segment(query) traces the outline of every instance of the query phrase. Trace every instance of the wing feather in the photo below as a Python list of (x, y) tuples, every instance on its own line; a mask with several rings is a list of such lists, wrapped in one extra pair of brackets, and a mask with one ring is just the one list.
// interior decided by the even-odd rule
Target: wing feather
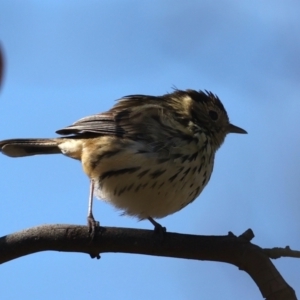
[[(131, 118), (137, 115), (137, 111), (139, 112), (138, 116), (140, 122), (143, 117), (141, 111), (146, 103), (147, 109), (148, 111), (154, 105), (150, 103), (157, 103), (159, 97), (143, 95), (132, 95), (130, 96), (126, 96), (118, 100), (118, 102), (110, 111), (85, 117), (77, 121), (71, 125), (56, 131), (56, 133), (63, 135), (79, 135), (91, 133), (91, 134), (123, 136), (127, 134), (133, 134), (136, 130)], [(147, 118), (149, 114), (147, 113), (143, 115)]]
[(55, 132), (62, 135), (78, 134), (81, 133), (93, 133), (103, 135), (121, 135), (125, 133), (121, 127), (117, 125), (114, 115), (111, 113), (101, 113), (103, 114), (98, 114), (85, 117), (77, 121), (71, 125), (57, 131)]

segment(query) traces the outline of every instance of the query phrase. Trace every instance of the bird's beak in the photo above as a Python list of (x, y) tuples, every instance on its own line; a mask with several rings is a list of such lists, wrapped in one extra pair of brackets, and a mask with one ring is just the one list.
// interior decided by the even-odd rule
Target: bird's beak
[(246, 133), (248, 132), (243, 129), (232, 124), (229, 124), (227, 129), (228, 133), (235, 133), (244, 134), (248, 134)]

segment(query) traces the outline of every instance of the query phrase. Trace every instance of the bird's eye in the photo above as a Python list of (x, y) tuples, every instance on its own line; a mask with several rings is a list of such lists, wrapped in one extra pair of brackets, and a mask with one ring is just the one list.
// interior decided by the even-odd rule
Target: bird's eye
[(213, 121), (216, 121), (218, 118), (218, 113), (216, 111), (210, 110), (209, 113), (209, 115)]

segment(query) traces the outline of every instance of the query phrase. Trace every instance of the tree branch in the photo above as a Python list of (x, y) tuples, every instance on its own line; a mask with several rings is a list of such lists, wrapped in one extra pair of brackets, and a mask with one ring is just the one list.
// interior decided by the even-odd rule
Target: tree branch
[(290, 249), (289, 245), (284, 248), (277, 247), (269, 249), (267, 248), (263, 249), (266, 254), (269, 257), (273, 259), (275, 259), (283, 257), (289, 257), (300, 258), (300, 251)]
[(159, 256), (212, 261), (224, 262), (232, 264), (245, 271), (249, 274), (261, 291), (263, 297), (269, 300), (277, 300), (281, 299), (288, 300), (297, 299), (294, 291), (285, 281), (270, 260), (262, 248), (261, 248), (249, 242), (254, 237), (252, 230), (248, 230), (238, 237), (230, 233), (226, 236), (201, 236), (172, 233), (166, 233), (162, 242), (152, 231), (145, 230), (122, 228), (100, 227), (92, 240), (86, 226), (64, 225), (45, 225), (32, 228), (8, 235), (0, 238), (0, 263), (4, 263), (19, 257), (38, 252), (51, 250), (55, 251), (70, 252), (80, 252), (89, 254), (93, 257), (101, 258), (99, 253), (112, 252), (132, 253)]

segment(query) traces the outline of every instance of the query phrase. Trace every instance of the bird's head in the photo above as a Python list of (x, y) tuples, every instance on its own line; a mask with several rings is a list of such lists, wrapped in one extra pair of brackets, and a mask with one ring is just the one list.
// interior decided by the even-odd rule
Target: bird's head
[(181, 117), (189, 119), (189, 126), (194, 133), (203, 132), (209, 136), (216, 149), (220, 147), (228, 133), (234, 133), (247, 134), (245, 130), (230, 123), (226, 110), (218, 97), (210, 92), (206, 91), (184, 90), (186, 91), (176, 90), (167, 96), (174, 100), (174, 105), (177, 111), (181, 110)]

